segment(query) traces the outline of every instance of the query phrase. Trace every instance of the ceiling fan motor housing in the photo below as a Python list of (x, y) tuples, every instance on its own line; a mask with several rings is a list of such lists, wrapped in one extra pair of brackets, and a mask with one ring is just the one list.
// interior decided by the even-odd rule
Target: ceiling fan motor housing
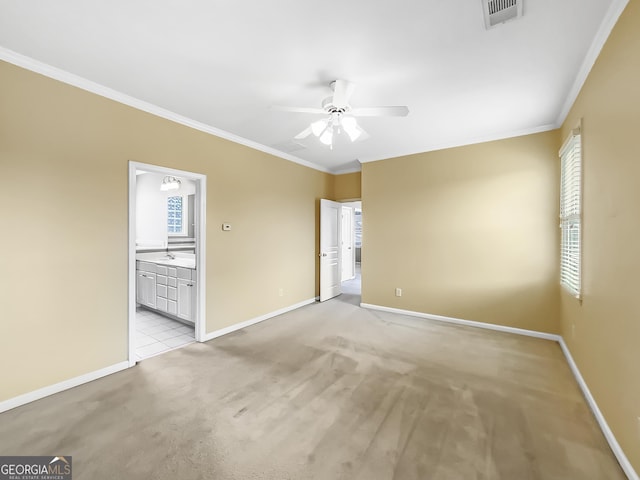
[(341, 114), (348, 113), (351, 109), (350, 105), (346, 105), (338, 106), (333, 104), (333, 97), (330, 96), (325, 98), (322, 102), (322, 107), (326, 112), (330, 114), (337, 113)]

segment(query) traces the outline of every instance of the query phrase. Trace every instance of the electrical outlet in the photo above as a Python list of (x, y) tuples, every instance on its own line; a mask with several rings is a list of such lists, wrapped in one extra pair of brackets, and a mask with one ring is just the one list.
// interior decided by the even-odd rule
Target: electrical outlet
[(400, 288), (396, 288), (395, 291), (395, 296), (400, 297), (402, 296), (402, 289)]
[(279, 297), (283, 297), (284, 293), (283, 288), (280, 288), (278, 291), (278, 295)]

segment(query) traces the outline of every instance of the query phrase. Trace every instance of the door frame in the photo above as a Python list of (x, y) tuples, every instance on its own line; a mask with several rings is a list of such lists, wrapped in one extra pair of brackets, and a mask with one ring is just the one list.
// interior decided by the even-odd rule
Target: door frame
[(205, 297), (206, 285), (206, 175), (202, 174), (133, 161), (129, 161), (128, 221), (128, 358), (129, 366), (133, 366), (137, 363), (135, 354), (136, 316), (136, 191), (137, 187), (136, 170), (144, 170), (148, 172), (181, 177), (194, 181), (196, 185), (196, 195), (194, 203), (196, 208), (195, 235), (196, 243), (195, 247), (197, 279), (196, 284), (196, 297), (195, 341), (201, 342), (205, 340), (206, 330), (206, 301)]
[[(319, 265), (320, 270), (319, 301), (321, 302), (326, 301), (341, 294), (342, 272), (341, 232), (342, 222), (341, 218), (342, 210), (342, 203), (322, 198), (320, 201), (320, 219), (319, 258), (320, 256)], [(333, 259), (332, 251), (334, 247), (323, 243), (326, 238), (325, 232), (329, 231), (328, 226), (325, 222), (326, 218), (324, 214), (329, 209), (336, 209), (336, 214), (335, 223), (336, 244), (335, 248), (336, 252), (337, 268), (337, 286), (333, 286), (333, 290), (329, 288), (322, 282), (328, 278), (327, 274), (328, 270), (327, 263)]]

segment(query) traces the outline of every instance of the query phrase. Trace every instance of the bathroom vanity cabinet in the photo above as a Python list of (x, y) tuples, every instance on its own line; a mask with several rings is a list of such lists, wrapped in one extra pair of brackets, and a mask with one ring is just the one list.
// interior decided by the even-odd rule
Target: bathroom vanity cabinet
[(195, 323), (196, 275), (196, 270), (191, 268), (177, 267), (146, 261), (137, 261), (136, 265), (137, 269), (137, 303), (146, 307), (190, 323)]
[(136, 287), (137, 303), (146, 307), (156, 309), (156, 276), (155, 272), (152, 272), (145, 269), (138, 269), (136, 277)]

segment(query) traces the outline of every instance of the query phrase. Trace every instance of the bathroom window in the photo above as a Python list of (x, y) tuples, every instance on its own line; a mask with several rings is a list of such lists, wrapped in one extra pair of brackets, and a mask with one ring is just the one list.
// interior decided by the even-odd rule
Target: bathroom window
[(186, 206), (185, 197), (178, 195), (174, 196), (169, 196), (167, 200), (168, 203), (167, 216), (168, 234), (175, 236), (186, 235)]

